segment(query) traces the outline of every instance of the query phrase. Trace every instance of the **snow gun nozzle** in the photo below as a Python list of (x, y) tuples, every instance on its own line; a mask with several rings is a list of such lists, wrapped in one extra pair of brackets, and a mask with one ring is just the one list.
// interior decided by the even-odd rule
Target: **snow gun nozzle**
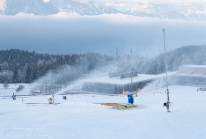
[(170, 102), (165, 102), (164, 104), (163, 102), (163, 107), (172, 107), (173, 104)]

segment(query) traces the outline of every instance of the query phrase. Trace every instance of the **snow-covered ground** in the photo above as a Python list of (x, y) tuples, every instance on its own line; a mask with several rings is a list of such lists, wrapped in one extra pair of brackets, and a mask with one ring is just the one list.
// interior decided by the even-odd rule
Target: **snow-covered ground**
[[(173, 103), (173, 107), (171, 109), (171, 113), (167, 113), (163, 104), (166, 100), (166, 94), (164, 94), (165, 88), (157, 89), (149, 91), (141, 92), (138, 97), (135, 97), (135, 102), (136, 108), (126, 110), (120, 109), (116, 109), (106, 106), (99, 105), (94, 103), (127, 103), (127, 96), (108, 96), (87, 94), (71, 95), (67, 95), (67, 100), (63, 100), (61, 95), (55, 95), (55, 102), (62, 104), (54, 105), (47, 105), (47, 96), (31, 96), (17, 97), (17, 100), (15, 101), (8, 97), (0, 97), (0, 139), (61, 139), (140, 139), (206, 139), (206, 110), (205, 106), (206, 100), (206, 92), (197, 92), (197, 87), (177, 86), (172, 86), (170, 89), (170, 98)], [(43, 103), (41, 104), (25, 104), (27, 103)], [(2, 94), (2, 88), (0, 95)]]
[[(0, 84), (0, 97), (3, 96), (12, 96), (13, 92), (14, 93), (17, 95), (29, 95), (30, 93), (30, 84), (21, 83), (23, 84), (19, 83), (21, 84), (17, 83), (19, 84), (9, 84), (8, 88), (5, 89), (3, 85), (4, 84)], [(24, 87), (24, 89), (22, 91), (18, 92), (16, 92), (16, 89), (20, 86), (18, 85), (23, 85)]]

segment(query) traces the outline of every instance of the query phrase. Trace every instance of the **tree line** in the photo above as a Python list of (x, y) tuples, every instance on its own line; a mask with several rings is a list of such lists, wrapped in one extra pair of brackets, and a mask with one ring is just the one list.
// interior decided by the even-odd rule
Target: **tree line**
[[(101, 67), (103, 65), (107, 65), (112, 62), (117, 67), (116, 71), (120, 72), (125, 71), (129, 71), (133, 70), (138, 71), (138, 73), (152, 74), (156, 74), (165, 73), (164, 53), (154, 57), (141, 56), (140, 58), (136, 53), (131, 57), (130, 55), (126, 55), (118, 57), (119, 58), (115, 57), (104, 54), (92, 53), (64, 55), (41, 54), (34, 52), (30, 52), (22, 50), (14, 49), (8, 50), (0, 50), (0, 83), (30, 83), (43, 76), (50, 71), (56, 71), (62, 66), (69, 65), (67, 66), (76, 67), (81, 66), (81, 68), (73, 68), (73, 70), (77, 70), (74, 76), (71, 72), (69, 77), (64, 77), (58, 81), (67, 82), (74, 80), (75, 78), (88, 73), (97, 67)], [(186, 65), (190, 64), (201, 65), (206, 65), (206, 49), (205, 45), (199, 46), (192, 45), (194, 46), (186, 46), (175, 49), (171, 51), (167, 52), (168, 71), (177, 71), (180, 65)], [(65, 71), (69, 68), (64, 68)]]
[[(204, 45), (193, 45), (189, 46), (185, 46), (175, 49), (171, 51), (167, 52), (167, 61), (168, 71), (178, 71), (179, 67), (179, 66), (186, 65), (206, 65), (206, 46)], [(144, 65), (141, 72), (143, 72), (149, 74), (157, 74), (164, 73), (165, 71), (165, 69), (164, 54), (161, 54), (156, 57), (152, 58), (148, 60), (147, 64), (144, 64)]]
[(67, 65), (75, 67), (76, 66), (83, 65), (85, 66), (84, 71), (81, 72), (85, 73), (85, 74), (93, 69), (99, 64), (104, 64), (108, 61), (110, 61), (114, 58), (110, 56), (105, 54), (102, 55), (97, 53), (92, 53), (65, 55), (59, 55), (41, 54), (34, 52), (36, 51), (30, 52), (26, 51), (17, 49), (12, 49), (8, 50), (1, 50), (0, 53), (0, 83), (8, 82), (9, 83), (30, 83), (37, 79), (38, 78), (44, 76), (47, 72), (52, 70), (54, 71), (60, 67), (60, 66)]
[[(116, 64), (120, 72), (125, 71), (129, 71), (134, 70), (141, 74), (158, 74), (165, 73), (165, 57), (164, 53), (153, 57), (143, 56), (139, 56), (135, 54), (131, 57), (129, 54), (121, 57), (120, 58)], [(206, 46), (204, 45), (192, 45), (188, 46), (184, 46), (167, 52), (167, 63), (168, 71), (170, 72), (174, 71), (178, 71), (179, 67), (179, 66), (186, 65), (206, 65)]]

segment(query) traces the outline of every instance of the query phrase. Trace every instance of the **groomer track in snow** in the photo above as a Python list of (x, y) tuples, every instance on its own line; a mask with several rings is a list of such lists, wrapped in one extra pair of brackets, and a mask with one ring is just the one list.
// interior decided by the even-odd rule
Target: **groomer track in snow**
[[(206, 119), (205, 121), (206, 113), (206, 109), (204, 108), (206, 99), (206, 91), (197, 91), (197, 87), (179, 86), (171, 86), (170, 89), (171, 90), (170, 97), (173, 100), (174, 106), (170, 108), (171, 112), (170, 114), (166, 113), (162, 104), (165, 100), (166, 96), (165, 92), (166, 88), (162, 88), (149, 91), (141, 92), (138, 97), (134, 97), (134, 104), (137, 108), (125, 110), (120, 109), (116, 109), (106, 106), (94, 104), (95, 103), (123, 103), (127, 102), (127, 96), (110, 96), (85, 94), (73, 95), (67, 95), (67, 100), (63, 100), (62, 95), (55, 95), (55, 103), (62, 103), (59, 105), (49, 105), (47, 100), (47, 96), (31, 96), (25, 97), (23, 104), (20, 96), (14, 101), (12, 98), (0, 100), (0, 138), (7, 139), (13, 138), (18, 139), (26, 138), (33, 139), (57, 138), (66, 139), (70, 138), (75, 139), (96, 139), (94, 138), (103, 139), (109, 138), (116, 139), (123, 139), (127, 138), (134, 139), (163, 139), (167, 138), (172, 139), (177, 139), (181, 138), (188, 139), (202, 139), (206, 138), (205, 130), (206, 132)], [(24, 103), (47, 103), (42, 105), (26, 104)], [(1, 89), (0, 94), (3, 93)]]

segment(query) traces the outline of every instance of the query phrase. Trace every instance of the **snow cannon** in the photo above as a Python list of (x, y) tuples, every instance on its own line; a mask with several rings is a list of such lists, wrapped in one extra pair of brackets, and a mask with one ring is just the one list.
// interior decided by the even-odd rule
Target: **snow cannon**
[(12, 97), (14, 101), (15, 99), (16, 101), (16, 95), (13, 93)]
[(68, 98), (65, 96), (63, 96), (63, 99), (66, 100)]
[(47, 97), (49, 104), (53, 104), (54, 102), (54, 95), (52, 94)]
[(128, 103), (126, 104), (118, 104), (116, 105), (120, 108), (126, 109), (135, 108), (137, 107), (134, 105), (133, 106), (134, 100), (133, 94), (128, 94)]
[(128, 102), (129, 104), (133, 104), (134, 102), (133, 94), (128, 94)]

